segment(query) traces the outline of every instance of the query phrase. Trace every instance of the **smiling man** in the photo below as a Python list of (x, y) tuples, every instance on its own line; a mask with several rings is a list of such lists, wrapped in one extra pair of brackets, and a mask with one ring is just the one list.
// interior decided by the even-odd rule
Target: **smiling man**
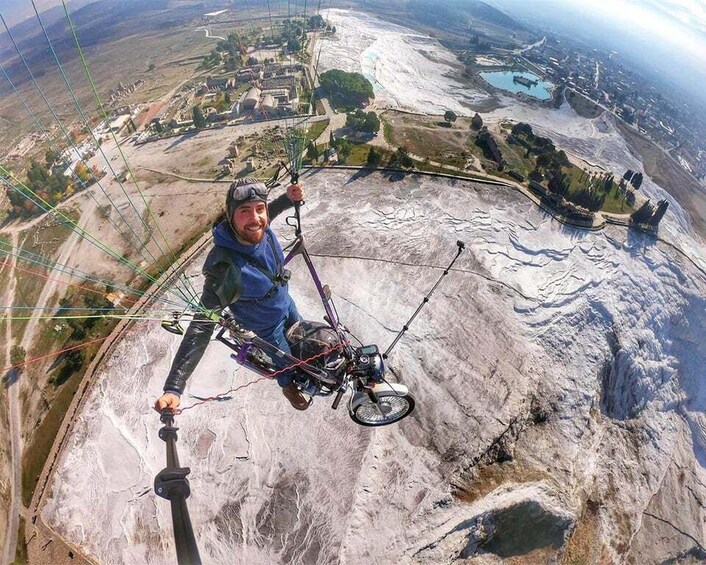
[[(210, 252), (203, 267), (205, 279), (201, 302), (204, 309), (220, 311), (228, 306), (237, 323), (286, 352), (291, 352), (284, 336), (286, 331), (300, 319), (296, 306), (288, 291), (288, 274), (284, 267), (284, 256), (280, 245), (268, 222), (304, 197), (300, 185), (289, 185), (287, 192), (267, 205), (268, 191), (264, 184), (252, 178), (244, 178), (236, 181), (230, 186), (226, 200), (226, 218), (213, 229), (214, 247)], [(164, 386), (164, 393), (154, 404), (159, 412), (164, 408), (176, 409), (187, 380), (196, 367), (209, 343), (215, 324), (204, 316), (196, 315), (186, 332), (179, 348)], [(306, 410), (308, 402), (293, 383), (291, 372), (279, 376), (277, 380), (285, 396), (296, 410)]]

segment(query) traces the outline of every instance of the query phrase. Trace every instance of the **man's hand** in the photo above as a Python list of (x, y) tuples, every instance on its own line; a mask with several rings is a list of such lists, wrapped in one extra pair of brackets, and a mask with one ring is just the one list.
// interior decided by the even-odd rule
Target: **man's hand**
[(180, 403), (180, 397), (172, 393), (165, 393), (157, 399), (154, 405), (154, 409), (158, 412), (161, 413), (163, 409), (167, 408), (174, 411), (177, 409)]
[(302, 187), (298, 184), (293, 184), (287, 187), (287, 197), (293, 202), (299, 202), (304, 199), (304, 195)]

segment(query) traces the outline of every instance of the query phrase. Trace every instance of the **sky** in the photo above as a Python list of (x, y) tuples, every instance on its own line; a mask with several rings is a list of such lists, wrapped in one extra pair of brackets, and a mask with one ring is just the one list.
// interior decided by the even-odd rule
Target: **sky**
[[(484, 0), (509, 15), (548, 28), (558, 33), (563, 32), (583, 39), (597, 47), (616, 51), (641, 67), (682, 87), (706, 103), (706, 16), (706, 0)], [(0, 12), (11, 25), (33, 14), (30, 0), (1, 0)], [(41, 11), (61, 4), (61, 0), (34, 0)], [(92, 0), (66, 0), (70, 7), (76, 8)], [(429, 0), (430, 6), (441, 0)]]
[[(0, 12), (10, 26), (14, 25), (31, 16), (34, 14), (31, 2), (31, 0), (0, 0)], [(40, 13), (52, 7), (61, 6), (61, 0), (35, 0), (35, 3)], [(69, 8), (89, 3), (89, 0), (65, 0)]]
[[(548, 19), (555, 22), (562, 21), (569, 27), (587, 27), (594, 22), (601, 21), (610, 28), (620, 25), (632, 25), (641, 30), (653, 33), (660, 39), (688, 49), (695, 55), (699, 53), (706, 58), (706, 0), (569, 0), (560, 2), (556, 0), (488, 0), (488, 2), (509, 15), (516, 15), (522, 17)], [(695, 50), (700, 45), (701, 51)], [(567, 15), (573, 19), (567, 20)]]
[(626, 59), (635, 63), (642, 69), (664, 78), (706, 102), (706, 8), (706, 0), (485, 0), (510, 16), (562, 33), (582, 39), (596, 47), (616, 51)]

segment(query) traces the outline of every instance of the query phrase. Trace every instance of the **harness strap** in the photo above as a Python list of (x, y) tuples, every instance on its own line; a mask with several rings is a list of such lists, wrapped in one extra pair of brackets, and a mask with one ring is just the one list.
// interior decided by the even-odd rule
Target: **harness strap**
[(277, 269), (277, 274), (273, 274), (270, 270), (263, 266), (252, 257), (241, 253), (236, 250), (232, 250), (247, 263), (256, 269), (268, 278), (272, 282), (272, 286), (268, 292), (262, 297), (255, 299), (240, 299), (239, 302), (250, 303), (257, 303), (270, 298), (275, 295), (279, 288), (285, 285), (288, 281), (290, 277), (290, 272), (283, 268), (283, 264), (278, 255), (275, 247), (272, 234), (268, 230), (267, 235), (267, 240), (276, 263)]

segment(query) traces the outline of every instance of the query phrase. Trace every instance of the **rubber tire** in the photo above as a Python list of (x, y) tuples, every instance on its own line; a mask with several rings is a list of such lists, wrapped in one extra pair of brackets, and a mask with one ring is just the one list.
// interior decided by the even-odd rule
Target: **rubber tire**
[(352, 420), (361, 426), (374, 427), (378, 427), (392, 424), (398, 422), (414, 411), (415, 403), (414, 397), (408, 393), (404, 396), (400, 396), (391, 391), (377, 393), (378, 398), (382, 403), (386, 397), (393, 397), (399, 400), (404, 400), (407, 404), (405, 411), (393, 419), (377, 422), (361, 419), (359, 412), (363, 409), (369, 409), (373, 403), (368, 399), (357, 407), (349, 414)]

